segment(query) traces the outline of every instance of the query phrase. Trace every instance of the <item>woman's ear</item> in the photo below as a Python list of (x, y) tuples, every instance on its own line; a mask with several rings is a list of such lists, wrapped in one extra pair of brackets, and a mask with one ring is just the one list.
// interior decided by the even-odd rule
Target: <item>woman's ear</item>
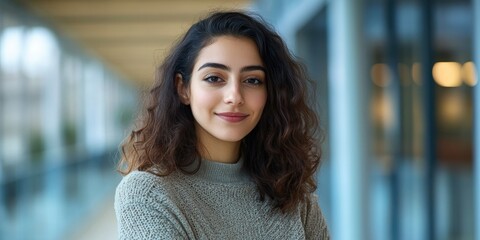
[(180, 98), (180, 100), (183, 104), (188, 105), (190, 104), (189, 99), (188, 88), (184, 85), (183, 80), (183, 78), (181, 74), (177, 73), (175, 76), (175, 82), (177, 90), (177, 92)]

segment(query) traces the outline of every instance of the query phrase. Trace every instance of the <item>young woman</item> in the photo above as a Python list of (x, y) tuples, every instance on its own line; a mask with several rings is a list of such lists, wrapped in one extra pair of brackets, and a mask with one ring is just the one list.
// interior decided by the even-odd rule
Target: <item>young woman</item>
[(329, 239), (325, 221), (313, 192), (316, 188), (314, 175), (320, 160), (320, 152), (314, 135), (317, 129), (317, 119), (315, 113), (307, 104), (308, 82), (303, 69), (294, 59), (279, 36), (261, 21), (242, 12), (217, 12), (193, 25), (175, 47), (158, 70), (154, 87), (150, 92), (145, 113), (141, 115), (138, 127), (122, 145), (123, 155), (120, 171), (126, 175), (117, 188), (115, 204), (120, 239)]

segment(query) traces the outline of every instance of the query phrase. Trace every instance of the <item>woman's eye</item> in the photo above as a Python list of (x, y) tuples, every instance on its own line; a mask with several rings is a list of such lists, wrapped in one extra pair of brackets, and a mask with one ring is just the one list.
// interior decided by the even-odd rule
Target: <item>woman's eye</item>
[(204, 80), (210, 83), (216, 83), (221, 81), (221, 78), (217, 76), (209, 76), (204, 79)]
[(260, 80), (256, 78), (249, 78), (244, 81), (247, 83), (253, 85), (259, 85), (263, 84), (263, 81)]

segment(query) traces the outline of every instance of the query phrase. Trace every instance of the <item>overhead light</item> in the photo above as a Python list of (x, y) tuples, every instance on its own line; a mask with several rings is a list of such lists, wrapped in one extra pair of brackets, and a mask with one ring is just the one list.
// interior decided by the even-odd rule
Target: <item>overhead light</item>
[(432, 71), (433, 76), (436, 83), (441, 86), (446, 87), (457, 87), (461, 85), (462, 84), (461, 69), (461, 64), (460, 64), (456, 62), (438, 62), (434, 64)]
[(371, 77), (374, 84), (380, 87), (387, 87), (390, 82), (391, 75), (390, 72), (389, 68), (387, 64), (380, 63), (378, 64), (374, 64), (371, 69)]
[(462, 71), (463, 79), (466, 84), (470, 86), (475, 86), (477, 82), (477, 78), (475, 65), (473, 62), (469, 61), (469, 62), (464, 63), (462, 67)]

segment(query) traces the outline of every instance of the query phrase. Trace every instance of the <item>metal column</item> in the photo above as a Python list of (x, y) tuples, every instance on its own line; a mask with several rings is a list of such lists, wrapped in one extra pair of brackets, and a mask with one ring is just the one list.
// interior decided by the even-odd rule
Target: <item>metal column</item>
[(474, 88), (474, 154), (474, 162), (475, 170), (474, 176), (475, 181), (474, 185), (475, 193), (475, 221), (474, 225), (475, 233), (475, 239), (480, 240), (480, 70), (480, 4), (480, 0), (474, 0), (473, 2), (474, 8), (473, 12), (474, 18), (474, 34), (473, 38), (474, 46), (474, 61), (476, 68), (477, 76), (476, 74), (477, 83)]
[(367, 120), (369, 111), (366, 91), (368, 91), (368, 83), (365, 79), (365, 68), (361, 59), (364, 55), (362, 53), (363, 45), (362, 28), (363, 1), (351, 0), (336, 0), (330, 2), (327, 8), (328, 14), (328, 38), (329, 84), (330, 137), (330, 154), (332, 182), (332, 221), (331, 232), (332, 238), (337, 240), (368, 239), (367, 198), (368, 194), (366, 183), (368, 162), (367, 153), (369, 138), (367, 129), (369, 125)]
[(399, 169), (400, 163), (402, 160), (403, 129), (402, 112), (402, 87), (400, 83), (399, 70), (398, 72), (399, 55), (397, 30), (396, 15), (397, 0), (387, 0), (385, 4), (386, 20), (386, 42), (387, 60), (390, 72), (391, 81), (387, 88), (388, 93), (391, 97), (392, 101), (392, 111), (394, 114), (392, 125), (389, 136), (392, 152), (392, 159), (389, 176), (390, 198), (390, 234), (391, 240), (396, 240), (400, 238), (401, 221), (400, 220), (401, 215), (400, 208), (400, 196), (399, 192), (400, 188)]
[(436, 224), (435, 211), (435, 181), (436, 177), (435, 173), (436, 169), (436, 123), (435, 114), (436, 110), (435, 97), (435, 83), (431, 71), (434, 62), (433, 55), (433, 14), (434, 4), (433, 0), (421, 0), (421, 12), (422, 16), (421, 21), (422, 26), (421, 53), (421, 61), (422, 67), (421, 69), (422, 83), (424, 122), (424, 140), (425, 180), (424, 179), (425, 189), (425, 200), (426, 228), (424, 239), (435, 239), (435, 228)]

